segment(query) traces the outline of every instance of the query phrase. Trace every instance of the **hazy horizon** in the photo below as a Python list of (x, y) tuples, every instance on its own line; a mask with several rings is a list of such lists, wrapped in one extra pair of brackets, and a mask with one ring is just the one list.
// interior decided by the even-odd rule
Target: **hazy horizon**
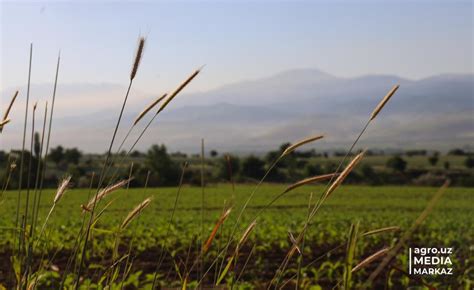
[[(19, 89), (20, 95), (11, 113), (12, 121), (1, 137), (1, 149), (18, 148), (23, 119), (27, 77), (29, 45), (34, 43), (31, 102), (39, 101), (39, 113), (51, 95), (57, 55), (61, 50), (61, 61), (52, 144), (74, 145), (89, 152), (102, 152), (125, 91), (138, 37), (143, 34), (147, 40), (144, 56), (125, 113), (127, 122), (156, 97), (171, 90), (199, 66), (206, 65), (202, 72), (169, 107), (152, 131), (139, 145), (141, 150), (153, 143), (168, 143), (173, 150), (193, 151), (201, 138), (208, 139), (211, 147), (221, 150), (263, 151), (278, 144), (298, 139), (310, 134), (330, 131), (333, 135), (326, 145), (344, 147), (366, 115), (392, 85), (401, 83), (399, 95), (389, 105), (381, 122), (391, 133), (374, 129), (373, 138), (366, 141), (376, 147), (430, 147), (434, 149), (468, 145), (474, 142), (472, 133), (473, 93), (473, 3), (469, 1), (346, 1), (336, 2), (320, 1), (286, 2), (262, 1), (242, 2), (230, 1), (138, 2), (4, 2), (0, 3), (1, 27), (1, 109), (9, 101), (14, 90)], [(349, 124), (344, 124), (337, 114), (344, 114)], [(119, 133), (128, 129), (129, 123), (124, 123)]]

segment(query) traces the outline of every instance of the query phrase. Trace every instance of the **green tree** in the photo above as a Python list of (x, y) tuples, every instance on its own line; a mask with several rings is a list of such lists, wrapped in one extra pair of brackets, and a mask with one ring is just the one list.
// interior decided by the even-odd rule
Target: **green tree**
[(64, 148), (61, 146), (57, 146), (56, 148), (52, 148), (50, 151), (49, 158), (54, 162), (57, 164), (64, 159)]
[(180, 174), (179, 166), (172, 160), (170, 156), (167, 152), (165, 145), (152, 145), (150, 149), (147, 151), (146, 160), (146, 164), (150, 169), (158, 174), (158, 181), (156, 185), (176, 185)]
[(244, 161), (242, 165), (242, 169), (241, 173), (243, 176), (255, 179), (259, 179), (262, 178), (265, 173), (264, 168), (264, 164), (265, 164), (262, 160), (257, 157), (253, 156), (248, 156)]
[(466, 158), (464, 162), (464, 164), (467, 168), (472, 169), (470, 168), (474, 168), (474, 158), (471, 156), (470, 156)]
[(306, 176), (314, 176), (319, 175), (323, 173), (323, 171), (320, 165), (318, 164), (307, 164), (304, 170)]
[(429, 162), (431, 166), (435, 166), (438, 163), (439, 159), (439, 153), (435, 152), (433, 155), (428, 158), (428, 162)]
[(226, 154), (225, 155), (220, 158), (219, 157), (218, 166), (218, 177), (222, 179), (229, 180), (230, 180), (231, 174), (233, 178), (234, 177), (238, 175), (240, 168), (240, 161), (238, 157)]
[(394, 171), (403, 172), (406, 168), (407, 164), (405, 160), (399, 156), (394, 156), (387, 160), (386, 165), (389, 168), (393, 169)]
[(449, 170), (450, 168), (450, 162), (449, 161), (445, 161), (443, 167), (444, 165), (444, 169)]
[(81, 157), (82, 157), (82, 153), (76, 148), (72, 148), (70, 149), (66, 149), (64, 152), (64, 159), (65, 159), (67, 163), (78, 164)]

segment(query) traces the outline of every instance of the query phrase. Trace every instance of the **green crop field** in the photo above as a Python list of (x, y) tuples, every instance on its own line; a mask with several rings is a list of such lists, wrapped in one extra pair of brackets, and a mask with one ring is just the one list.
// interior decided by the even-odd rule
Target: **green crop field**
[[(235, 190), (228, 184), (206, 186), (203, 205), (201, 187), (182, 187), (177, 204), (176, 212), (169, 231), (167, 231), (178, 188), (123, 189), (113, 193), (100, 203), (99, 210), (110, 202), (92, 231), (92, 253), (87, 257), (91, 262), (87, 277), (95, 283), (111, 262), (115, 234), (123, 220), (132, 209), (147, 197), (152, 197), (152, 202), (127, 228), (121, 236), (119, 250), (122, 255), (132, 245), (131, 257), (137, 257), (126, 284), (132, 287), (150, 287), (156, 263), (164, 246), (166, 256), (160, 270), (159, 281), (164, 286), (180, 286), (182, 281), (182, 274), (194, 263), (202, 237), (206, 240), (226, 205), (232, 205), (232, 212), (219, 231), (208, 252), (189, 277), (190, 285), (196, 282), (196, 276), (209, 269), (203, 284), (215, 284), (218, 274), (235, 246), (230, 247), (228, 254), (219, 256), (227, 241), (243, 204), (254, 189), (254, 185), (235, 185)], [(308, 229), (304, 244), (300, 281), (307, 286), (332, 287), (341, 281), (344, 269), (345, 248), (351, 223), (360, 222), (359, 233), (390, 226), (398, 226), (401, 230), (362, 237), (357, 240), (355, 259), (356, 263), (384, 247), (394, 246), (405, 230), (409, 228), (424, 209), (437, 188), (421, 187), (395, 187), (343, 186), (332, 195), (315, 216)], [(262, 287), (274, 277), (278, 267), (292, 245), (289, 234), (298, 235), (308, 214), (308, 204), (311, 195), (313, 204), (325, 188), (321, 186), (306, 186), (290, 192), (267, 209), (261, 209), (284, 189), (283, 185), (265, 184), (259, 188), (239, 222), (235, 234), (236, 241), (256, 215), (261, 213), (257, 219), (257, 225), (240, 252), (238, 261), (221, 283), (231, 285)], [(408, 245), (402, 248), (395, 264), (401, 270), (407, 271), (407, 247), (454, 247), (453, 262), (454, 276), (422, 277), (423, 281), (405, 277), (402, 271), (392, 270), (385, 275), (386, 284), (394, 288), (427, 285), (448, 285), (453, 289), (472, 287), (474, 266), (472, 256), (474, 241), (474, 198), (472, 189), (450, 187), (427, 218), (409, 239)], [(58, 272), (63, 273), (79, 232), (83, 218), (80, 205), (88, 202), (88, 189), (72, 190), (67, 192), (55, 209), (48, 223), (44, 237), (48, 254), (56, 271), (51, 270), (41, 282), (46, 287), (56, 287), (60, 280)], [(2, 270), (11, 268), (9, 257), (15, 243), (13, 228), (17, 203), (17, 191), (7, 191), (2, 198), (0, 225), (2, 229), (0, 241)], [(294, 286), (299, 257), (294, 256), (278, 280), (279, 285)], [(46, 190), (43, 195), (40, 211), (38, 227), (42, 225), (54, 199), (54, 190)], [(353, 274), (355, 283), (363, 283), (380, 260)], [(10, 273), (0, 273), (0, 283), (5, 283)], [(67, 279), (65, 283), (73, 283)]]

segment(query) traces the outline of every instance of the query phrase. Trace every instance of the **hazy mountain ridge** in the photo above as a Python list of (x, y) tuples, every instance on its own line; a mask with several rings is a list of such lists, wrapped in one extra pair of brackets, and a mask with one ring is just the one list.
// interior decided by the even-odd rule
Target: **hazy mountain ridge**
[[(184, 93), (165, 111), (157, 117), (148, 134), (138, 146), (145, 149), (152, 143), (165, 143), (176, 150), (197, 151), (200, 138), (205, 138), (210, 145), (220, 150), (237, 151), (265, 150), (280, 143), (297, 139), (311, 134), (326, 133), (329, 138), (318, 146), (324, 147), (343, 146), (361, 127), (375, 106), (393, 85), (400, 84), (399, 90), (375, 122), (373, 131), (367, 136), (367, 145), (378, 147), (423, 147), (445, 149), (474, 143), (473, 129), (474, 97), (474, 74), (445, 74), (417, 80), (411, 80), (389, 75), (370, 75), (353, 78), (339, 78), (314, 69), (301, 69), (283, 72), (267, 78), (236, 83), (203, 93)], [(74, 110), (75, 114), (61, 115), (55, 121), (56, 134), (54, 143), (59, 143), (69, 146), (78, 146), (87, 151), (102, 151), (115, 120), (123, 94), (123, 86), (103, 84), (94, 89), (94, 84), (81, 89), (76, 98), (71, 88), (59, 95), (64, 109), (96, 98), (101, 93), (110, 95), (107, 102), (99, 102), (83, 111)], [(153, 98), (137, 89), (133, 94), (124, 116), (122, 131), (126, 131), (138, 112)], [(13, 136), (5, 135), (7, 145), (13, 142)], [(82, 145), (79, 136), (88, 140), (87, 144)], [(117, 101), (110, 105), (110, 97)]]

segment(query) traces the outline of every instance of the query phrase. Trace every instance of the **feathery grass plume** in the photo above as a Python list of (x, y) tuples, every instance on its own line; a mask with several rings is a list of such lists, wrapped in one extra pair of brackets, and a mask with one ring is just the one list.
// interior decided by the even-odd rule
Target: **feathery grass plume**
[(69, 184), (72, 177), (70, 174), (68, 177), (64, 178), (59, 187), (54, 198), (53, 203), (56, 204), (64, 194), (66, 190), (67, 189)]
[(324, 196), (324, 199), (328, 198), (331, 193), (343, 182), (348, 175), (360, 161), (363, 157), (365, 153), (365, 151), (364, 151), (360, 153), (355, 157), (353, 159), (348, 165), (331, 185), (326, 192)]
[(388, 253), (389, 249), (390, 248), (384, 248), (380, 250), (366, 258), (354, 267), (351, 272), (353, 273), (357, 271), (376, 260), (384, 256)]
[(14, 95), (7, 108), (5, 112), (2, 120), (7, 120), (9, 113), (19, 93), (19, 91), (17, 90)]
[(332, 174), (328, 174), (320, 175), (304, 179), (293, 184), (289, 186), (285, 189), (283, 193), (286, 193), (294, 189), (307, 184), (321, 181), (325, 180), (330, 179), (338, 175), (337, 173), (330, 173)]
[(86, 206), (82, 205), (83, 211), (90, 211), (94, 205), (94, 203), (97, 203), (110, 193), (117, 190), (121, 188), (131, 181), (132, 179), (133, 181), (133, 177), (128, 179), (127, 179), (117, 182), (117, 183), (107, 187), (100, 191), (92, 198), (91, 198)]
[(400, 230), (400, 227), (396, 226), (391, 226), (393, 227), (388, 227), (377, 229), (363, 233), (362, 236), (366, 236), (376, 234), (387, 232), (398, 231)]
[(319, 135), (317, 136), (309, 137), (299, 141), (296, 143), (287, 147), (281, 155), (282, 157), (288, 155), (299, 147), (306, 144), (323, 138), (325, 136), (321, 135)]
[(120, 229), (125, 229), (128, 224), (137, 216), (141, 213), (142, 210), (148, 206), (152, 199), (150, 197), (148, 198), (147, 198), (141, 203), (134, 208), (127, 216), (122, 223), (120, 227)]
[(65, 178), (62, 181), (58, 187), (56, 194), (53, 201), (53, 204), (49, 212), (46, 217), (37, 239), (39, 240), (43, 233), (45, 229), (47, 223), (55, 207), (61, 198), (65, 193), (72, 177), (71, 175), (70, 175)]
[(160, 102), (167, 96), (167, 92), (160, 97), (158, 98), (148, 106), (138, 115), (133, 124), (134, 125), (136, 125), (148, 112)]
[(231, 208), (229, 208), (222, 213), (214, 227), (210, 235), (204, 245), (202, 249), (203, 254), (207, 253), (220, 227), (231, 213)]
[(400, 85), (396, 85), (392, 87), (392, 88), (387, 94), (380, 102), (371, 114), (370, 120), (372, 120), (376, 118), (376, 117), (385, 105), (397, 90), (398, 90), (399, 86)]
[(145, 39), (144, 37), (140, 37), (139, 41), (135, 58), (131, 73), (130, 78), (130, 80), (133, 80), (135, 77), (140, 63), (142, 58), (145, 43)]
[(172, 99), (186, 87), (200, 72), (202, 69), (202, 67), (195, 71), (183, 82), (170, 94), (169, 94), (167, 98), (162, 105), (161, 105), (156, 114), (158, 114), (170, 103)]

